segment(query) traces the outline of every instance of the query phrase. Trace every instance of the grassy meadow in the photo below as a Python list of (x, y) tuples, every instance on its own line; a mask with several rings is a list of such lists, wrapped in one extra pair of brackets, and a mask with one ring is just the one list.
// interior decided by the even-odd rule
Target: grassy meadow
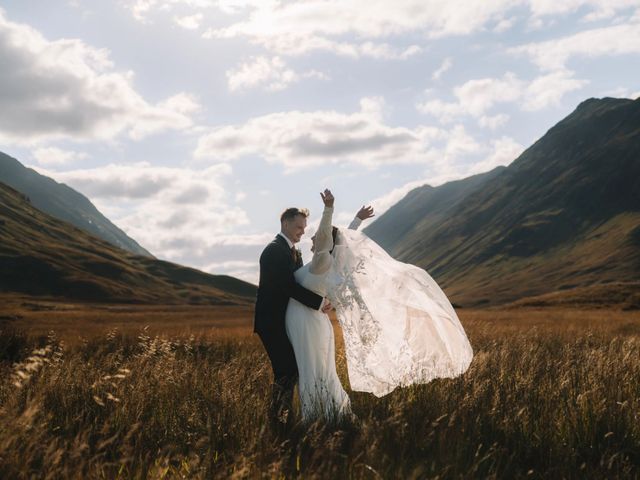
[[(266, 355), (250, 328), (250, 310), (209, 307), (152, 307), (84, 306), (15, 300), (0, 313), (0, 478), (418, 478), (640, 478), (640, 311), (552, 309), (462, 310), (458, 311), (476, 354), (469, 370), (461, 377), (400, 389), (381, 399), (350, 391), (354, 410), (360, 419), (360, 425), (296, 425), (289, 433), (276, 435), (265, 425), (271, 373)], [(343, 346), (337, 343), (339, 375), (348, 386)]]

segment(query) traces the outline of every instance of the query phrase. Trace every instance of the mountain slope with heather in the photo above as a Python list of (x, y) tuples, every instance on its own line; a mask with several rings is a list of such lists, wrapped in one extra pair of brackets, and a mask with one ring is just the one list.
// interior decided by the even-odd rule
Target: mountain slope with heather
[(141, 246), (102, 214), (91, 202), (88, 198), (71, 188), (22, 165), (19, 161), (5, 154), (0, 151), (0, 181), (26, 195), (35, 207), (48, 214), (70, 223), (118, 247), (129, 251), (135, 254), (153, 257), (153, 255)]
[(125, 251), (70, 224), (34, 208), (27, 196), (0, 182), (0, 292), (6, 292), (66, 299), (110, 303), (191, 304), (252, 304), (255, 298), (256, 286), (225, 275), (212, 275), (190, 268)]
[[(364, 231), (378, 241), (397, 259), (424, 267), (442, 286), (453, 301), (464, 306), (503, 304), (534, 296), (603, 284), (635, 285), (628, 297), (632, 303), (638, 300), (638, 280), (640, 276), (640, 99), (588, 99), (550, 130), (507, 167), (435, 188), (422, 187), (413, 191)], [(402, 235), (388, 235), (390, 224), (408, 226)]]

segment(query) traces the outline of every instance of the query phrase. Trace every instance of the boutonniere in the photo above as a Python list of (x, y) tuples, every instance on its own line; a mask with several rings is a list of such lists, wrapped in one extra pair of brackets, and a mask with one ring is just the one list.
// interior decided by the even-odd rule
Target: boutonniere
[(296, 248), (295, 251), (296, 257), (296, 261), (300, 261), (302, 258), (302, 254), (300, 249)]

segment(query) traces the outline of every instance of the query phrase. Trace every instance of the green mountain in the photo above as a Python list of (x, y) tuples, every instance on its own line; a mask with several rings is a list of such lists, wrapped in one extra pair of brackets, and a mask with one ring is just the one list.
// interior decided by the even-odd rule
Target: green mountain
[(27, 196), (0, 182), (0, 291), (65, 299), (113, 303), (192, 304), (251, 304), (255, 300), (256, 286), (228, 276), (209, 274), (190, 268), (125, 251), (64, 221), (43, 212), (33, 206)]
[(71, 188), (22, 165), (19, 161), (5, 154), (0, 151), (0, 181), (26, 195), (35, 207), (48, 214), (70, 223), (77, 227), (132, 253), (152, 257), (154, 256), (142, 247), (97, 210), (88, 198)]
[(629, 295), (636, 296), (640, 274), (640, 100), (604, 98), (586, 100), (572, 113), (552, 128), (508, 166), (434, 188), (427, 186), (414, 190), (364, 231), (400, 260), (425, 268), (443, 288), (454, 302), (463, 306), (503, 304), (521, 299), (550, 293), (599, 285), (636, 285)]

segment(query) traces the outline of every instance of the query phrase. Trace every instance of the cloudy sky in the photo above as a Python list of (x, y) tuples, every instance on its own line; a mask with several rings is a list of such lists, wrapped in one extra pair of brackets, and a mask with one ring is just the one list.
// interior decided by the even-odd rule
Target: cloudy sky
[(87, 195), (102, 212), (156, 256), (214, 273), (226, 273), (256, 282), (259, 251), (279, 229), (278, 214), (289, 205), (311, 208), (310, 234), (321, 212), (320, 190), (329, 186), (337, 197), (336, 223), (346, 225), (360, 205), (372, 203), (380, 214), (412, 188), (429, 182), (432, 186), (508, 164), (585, 98), (610, 96), (635, 98), (640, 96), (640, 0), (317, 0), (295, 1), (261, 0), (2, 0), (0, 10), (0, 150)]

